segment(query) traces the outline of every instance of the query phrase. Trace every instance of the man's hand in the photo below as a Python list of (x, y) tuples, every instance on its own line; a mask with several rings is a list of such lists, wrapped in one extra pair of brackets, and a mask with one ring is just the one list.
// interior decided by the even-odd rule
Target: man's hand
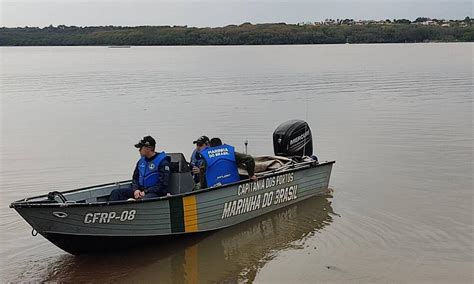
[(171, 193), (167, 193), (166, 197), (167, 196), (168, 197), (172, 196)]
[(257, 179), (258, 178), (254, 175), (249, 178), (249, 179), (253, 181), (256, 181)]
[(200, 173), (200, 169), (198, 167), (194, 166), (192, 169), (192, 173), (195, 175)]
[(136, 199), (140, 199), (144, 198), (145, 194), (145, 192), (144, 191), (136, 190), (134, 192), (134, 198)]
[(141, 191), (139, 190), (135, 190), (134, 193), (134, 197), (135, 199), (139, 199), (140, 197)]

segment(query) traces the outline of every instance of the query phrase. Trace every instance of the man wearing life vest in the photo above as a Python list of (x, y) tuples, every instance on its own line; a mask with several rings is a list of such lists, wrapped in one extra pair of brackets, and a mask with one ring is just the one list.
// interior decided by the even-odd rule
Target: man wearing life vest
[(200, 187), (200, 169), (202, 165), (202, 156), (200, 155), (200, 151), (204, 150), (205, 148), (209, 147), (209, 139), (208, 137), (203, 135), (194, 141), (193, 140), (193, 144), (196, 144), (196, 147), (193, 152), (190, 159), (191, 171), (195, 184), (195, 189), (199, 189)]
[(240, 177), (238, 171), (238, 166), (245, 167), (251, 180), (256, 180), (255, 171), (255, 161), (251, 156), (236, 152), (233, 146), (223, 144), (219, 138), (212, 138), (210, 141), (210, 146), (200, 152), (203, 158), (203, 164), (201, 174), (201, 180), (202, 188), (218, 186), (232, 183), (240, 181)]
[(133, 176), (132, 184), (131, 188), (120, 188), (113, 190), (108, 201), (126, 200), (130, 198), (138, 199), (149, 198), (153, 198), (171, 195), (168, 188), (170, 176), (170, 159), (165, 152), (159, 153), (155, 152), (156, 141), (150, 136), (146, 136), (134, 146), (139, 149), (140, 158), (136, 165)]

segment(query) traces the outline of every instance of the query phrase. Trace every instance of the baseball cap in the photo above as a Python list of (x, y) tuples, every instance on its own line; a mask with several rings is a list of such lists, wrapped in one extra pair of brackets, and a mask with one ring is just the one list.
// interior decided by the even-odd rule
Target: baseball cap
[(140, 148), (145, 146), (148, 147), (155, 147), (156, 143), (155, 139), (153, 137), (149, 136), (145, 136), (138, 143), (134, 145), (136, 148)]
[(209, 138), (206, 136), (202, 136), (200, 137), (194, 141), (193, 140), (193, 144), (204, 144), (209, 143)]

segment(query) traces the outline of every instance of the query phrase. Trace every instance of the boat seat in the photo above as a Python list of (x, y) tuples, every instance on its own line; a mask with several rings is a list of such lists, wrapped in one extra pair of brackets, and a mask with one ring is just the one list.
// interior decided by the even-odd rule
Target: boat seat
[(170, 169), (172, 173), (179, 173), (190, 172), (190, 168), (189, 164), (182, 153), (167, 153), (171, 160), (170, 165)]
[(167, 153), (171, 160), (170, 165), (171, 174), (169, 187), (171, 194), (175, 195), (192, 191), (194, 187), (194, 182), (189, 164), (182, 153)]

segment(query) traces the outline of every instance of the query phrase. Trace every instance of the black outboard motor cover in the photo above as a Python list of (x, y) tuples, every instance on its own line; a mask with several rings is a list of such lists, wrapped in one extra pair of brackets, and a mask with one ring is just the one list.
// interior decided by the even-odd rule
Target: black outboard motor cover
[(294, 157), (311, 156), (313, 152), (312, 135), (309, 126), (305, 121), (301, 120), (290, 120), (279, 125), (276, 129), (273, 134), (273, 139), (274, 151), (275, 155), (279, 156), (290, 157)]

